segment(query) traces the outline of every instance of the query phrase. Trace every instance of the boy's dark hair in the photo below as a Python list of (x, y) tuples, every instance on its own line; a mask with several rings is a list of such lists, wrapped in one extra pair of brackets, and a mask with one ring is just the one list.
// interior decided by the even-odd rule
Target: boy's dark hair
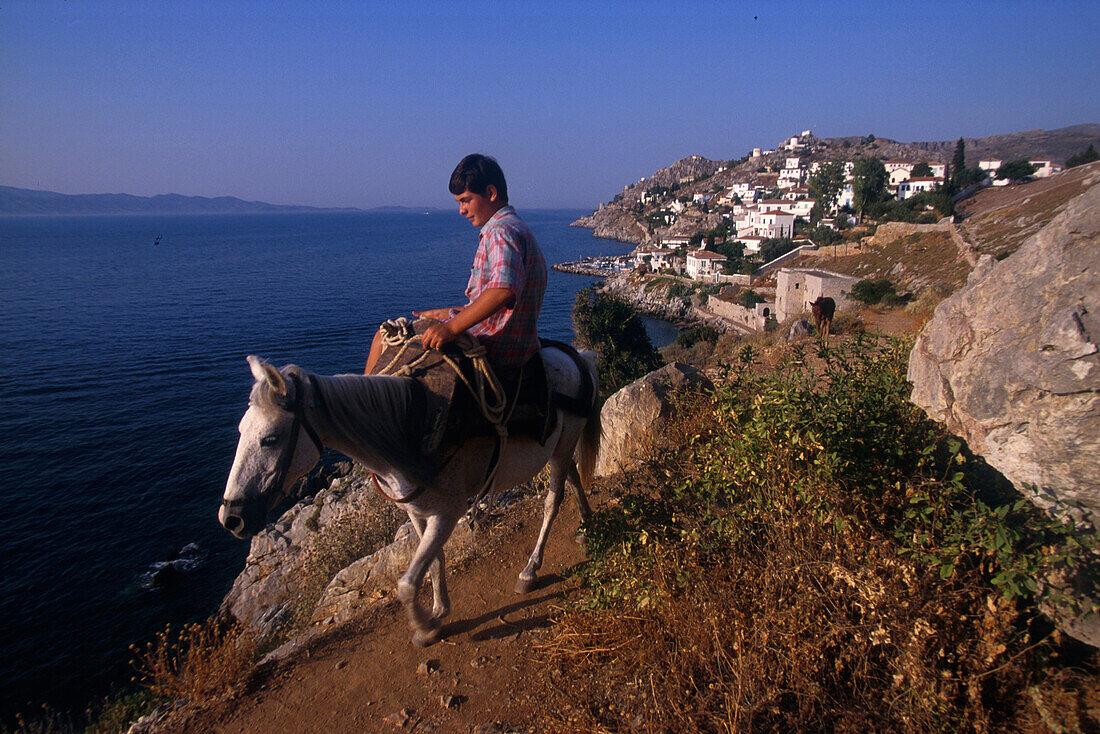
[(508, 204), (507, 186), (503, 172), (499, 165), (493, 158), (480, 154), (470, 154), (463, 158), (455, 168), (450, 180), (449, 189), (452, 194), (457, 196), (468, 190), (474, 194), (485, 195), (488, 185), (493, 185), (496, 189), (501, 203)]

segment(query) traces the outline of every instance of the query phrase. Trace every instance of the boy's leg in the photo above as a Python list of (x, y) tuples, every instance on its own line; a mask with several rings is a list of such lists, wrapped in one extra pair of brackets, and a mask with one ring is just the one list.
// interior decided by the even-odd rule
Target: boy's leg
[(364, 374), (370, 375), (373, 371), (383, 351), (382, 332), (380, 328), (374, 336), (365, 369)]

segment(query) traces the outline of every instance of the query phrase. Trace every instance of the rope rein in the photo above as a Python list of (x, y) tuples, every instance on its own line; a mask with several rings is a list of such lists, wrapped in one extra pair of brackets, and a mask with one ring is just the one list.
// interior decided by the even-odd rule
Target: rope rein
[[(427, 360), (437, 354), (454, 372), (474, 397), (478, 408), (483, 416), (496, 430), (499, 446), (483, 485), (476, 496), (469, 512), (471, 516), (484, 498), (492, 489), (508, 437), (506, 425), (512, 411), (508, 410), (508, 398), (495, 372), (488, 361), (485, 347), (472, 336), (466, 333), (459, 335), (455, 343), (472, 364), (474, 368), (473, 383), (466, 377), (455, 358), (441, 350), (423, 350), (421, 336), (415, 332), (412, 321), (404, 316), (386, 321), (381, 327), (382, 341), (386, 348), (396, 348), (395, 356), (384, 366), (376, 368), (373, 374), (382, 375), (409, 376)], [(409, 348), (417, 345), (422, 351), (421, 355), (401, 367), (397, 366)], [(376, 477), (375, 484), (381, 493)], [(516, 407), (513, 400), (512, 410)]]

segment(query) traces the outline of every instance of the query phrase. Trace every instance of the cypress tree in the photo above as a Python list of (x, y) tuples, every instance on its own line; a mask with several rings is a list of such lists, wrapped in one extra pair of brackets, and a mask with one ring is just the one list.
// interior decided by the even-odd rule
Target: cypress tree
[(961, 178), (966, 168), (965, 151), (965, 144), (964, 140), (961, 136), (957, 143), (951, 165), (951, 170), (953, 174), (953, 182), (957, 188), (962, 188), (961, 183)]

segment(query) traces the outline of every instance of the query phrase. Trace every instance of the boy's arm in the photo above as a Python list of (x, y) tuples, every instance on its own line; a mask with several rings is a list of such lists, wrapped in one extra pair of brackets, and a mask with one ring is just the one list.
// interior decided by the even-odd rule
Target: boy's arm
[[(455, 340), (459, 334), (486, 319), (516, 300), (516, 293), (508, 288), (488, 288), (476, 299), (447, 322), (433, 325), (426, 329), (422, 336), (422, 344), (427, 349), (438, 348)], [(431, 318), (428, 311), (422, 314)], [(446, 312), (449, 316), (449, 310), (437, 309)]]
[(411, 311), (412, 315), (421, 318), (426, 318), (441, 321), (445, 321), (451, 318), (452, 312), (460, 312), (466, 307), (455, 307), (453, 308), (439, 308), (422, 311)]

